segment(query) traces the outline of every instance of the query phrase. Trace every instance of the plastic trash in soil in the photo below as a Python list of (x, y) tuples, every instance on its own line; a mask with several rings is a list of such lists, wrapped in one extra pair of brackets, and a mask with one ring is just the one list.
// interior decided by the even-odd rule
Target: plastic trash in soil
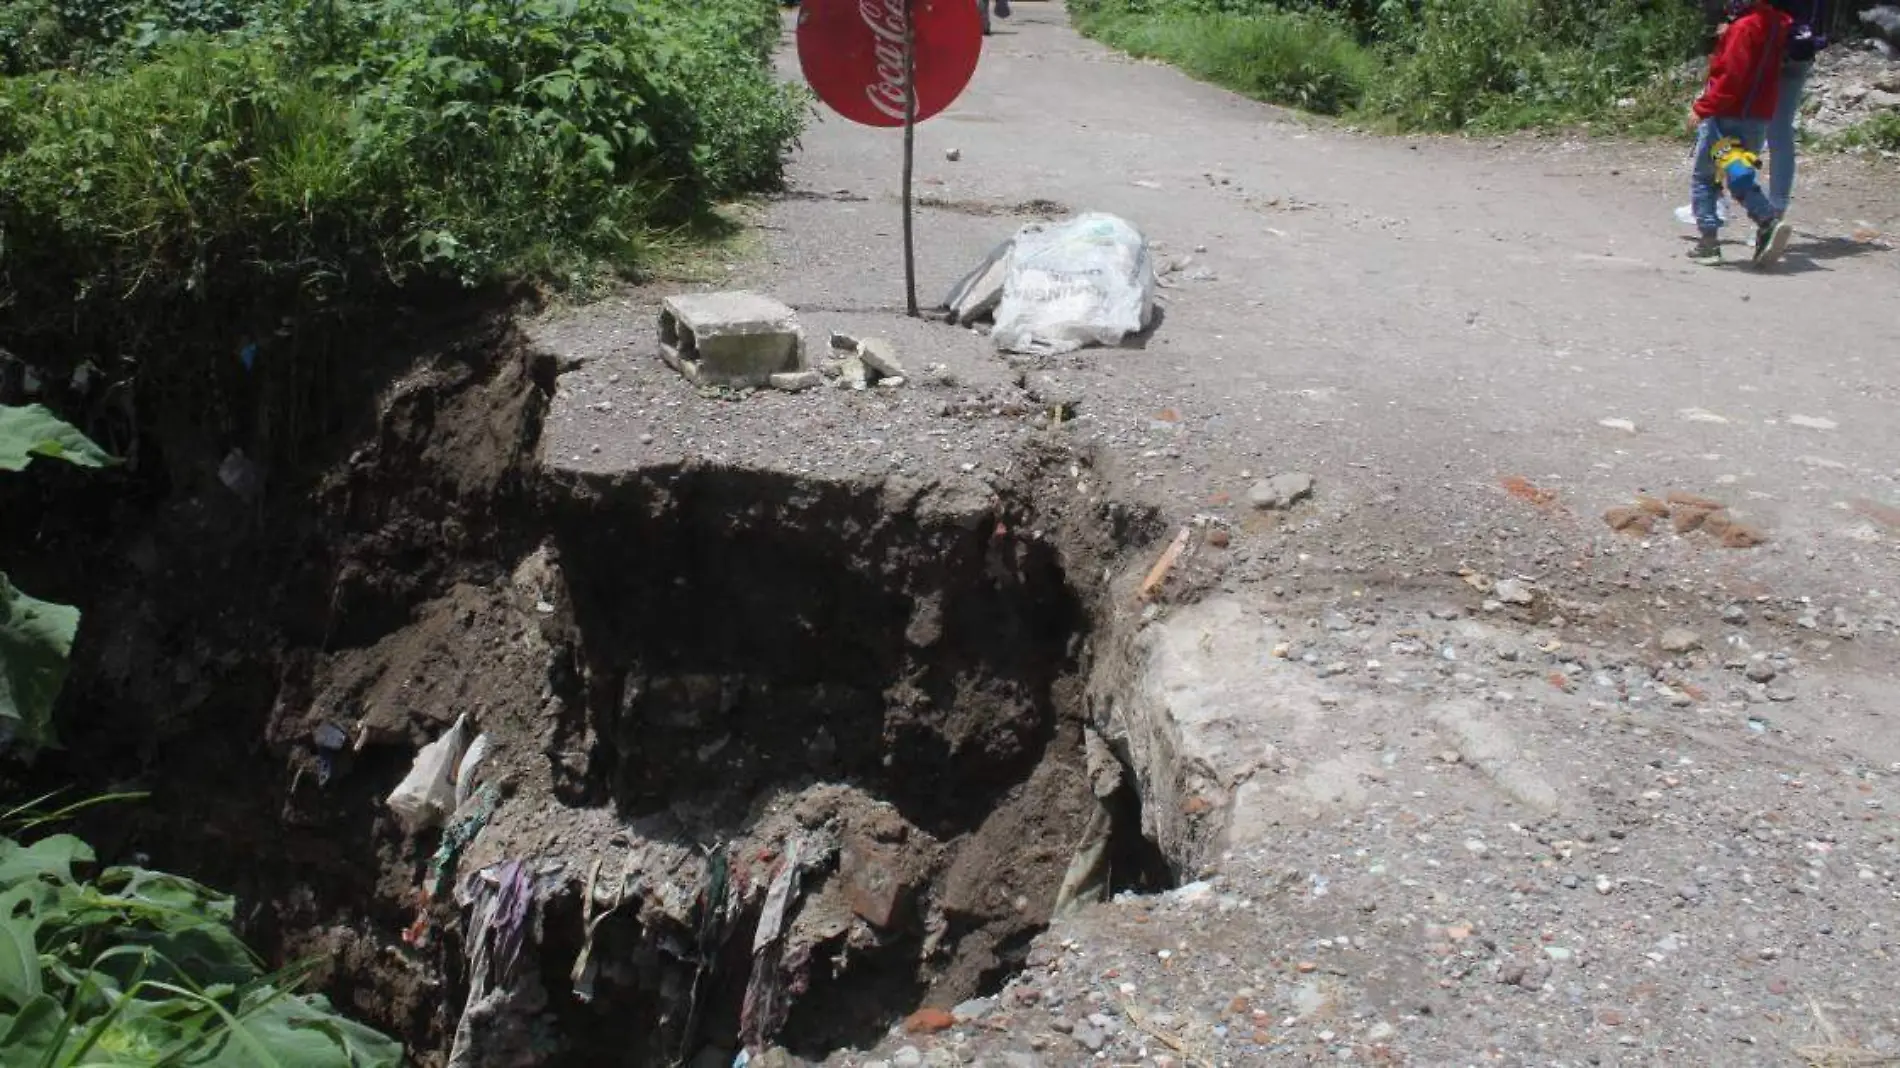
[(345, 748), (349, 741), (348, 736), (340, 727), (328, 722), (319, 725), (313, 732), (313, 741), (317, 750), (316, 759), (318, 782), (320, 786), (327, 784), (333, 773), (335, 756)]
[(466, 713), (442, 736), (425, 746), (417, 755), (409, 773), (389, 796), (386, 802), (411, 834), (439, 825), (458, 808), (457, 772), (469, 743), (469, 728)]
[(506, 1068), (543, 1063), (558, 1044), (536, 1024), (549, 999), (534, 968), (521, 967), (539, 894), (525, 865), (518, 861), (509, 861), (471, 875), (458, 890), (457, 901), (465, 910), (465, 945), (469, 991), (446, 1063), (452, 1068)]
[(1151, 252), (1143, 235), (1128, 221), (1105, 213), (1086, 213), (1065, 222), (1027, 225), (952, 291), (948, 305), (959, 322), (980, 316), (993, 295), (996, 301), (992, 337), (1000, 351), (1045, 355), (1063, 353), (1094, 345), (1113, 346), (1146, 329), (1152, 321), (1157, 282)]
[(465, 807), (475, 791), (475, 781), (482, 763), (489, 754), (490, 743), (487, 734), (477, 736), (468, 746), (458, 762), (454, 779), (455, 793), (455, 809), (457, 814)]

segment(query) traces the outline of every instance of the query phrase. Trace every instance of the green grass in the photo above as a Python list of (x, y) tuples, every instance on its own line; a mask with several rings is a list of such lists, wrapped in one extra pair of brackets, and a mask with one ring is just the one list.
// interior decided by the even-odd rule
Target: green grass
[(1164, 60), (1195, 77), (1265, 101), (1324, 114), (1337, 114), (1357, 106), (1378, 72), (1379, 62), (1336, 21), (1300, 12), (1267, 11), (1257, 14), (1166, 13), (1150, 15), (1106, 14), (1084, 22), (1087, 31), (1105, 43), (1136, 56)]
[(1825, 141), (1825, 146), (1845, 150), (1869, 150), (1889, 152), (1900, 152), (1900, 114), (1888, 112), (1878, 114), (1844, 130)]
[(1115, 48), (1172, 62), (1189, 73), (1248, 95), (1325, 114), (1349, 113), (1355, 122), (1390, 131), (1491, 131), (1530, 128), (1584, 128), (1625, 133), (1658, 134), (1672, 130), (1695, 87), (1683, 84), (1678, 71), (1707, 39), (1699, 9), (1681, 0), (1611, 0), (1585, 5), (1562, 0), (1359, 0), (1324, 6), (1311, 0), (1077, 0), (1072, 7), (1078, 28)]

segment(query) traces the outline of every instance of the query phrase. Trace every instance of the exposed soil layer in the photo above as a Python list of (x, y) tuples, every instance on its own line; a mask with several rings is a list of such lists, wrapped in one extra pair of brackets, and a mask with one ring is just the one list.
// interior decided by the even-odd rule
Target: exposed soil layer
[[(209, 476), (192, 484), (122, 481), (107, 518), (63, 555), (45, 546), (57, 518), (100, 506), (100, 490), (53, 477), (29, 488), (49, 522), (18, 577), (81, 603), (90, 617), (64, 714), (70, 748), (36, 767), (36, 782), (152, 789), (153, 800), (87, 829), (108, 859), (137, 853), (240, 894), (246, 933), (275, 958), (318, 957), (320, 984), (350, 1012), (406, 1038), (418, 1063), (497, 1064), (661, 1064), (777, 1043), (809, 1056), (870, 1042), (919, 1005), (947, 1008), (1002, 984), (1063, 899), (1168, 884), (1168, 864), (1140, 835), (1140, 805), (1105, 746), (1085, 746), (1081, 683), (1091, 657), (1089, 609), (1065, 577), (1069, 566), (1094, 567), (1150, 521), (1121, 508), (1110, 523), (1035, 508), (1040, 480), (1076, 460), (1031, 449), (1010, 484), (925, 479), (835, 480), (714, 467), (641, 468), (614, 475), (542, 474), (537, 445), (555, 365), (505, 325), (489, 324), (429, 347), (302, 471), (273, 471), (265, 495), (248, 503)], [(491, 748), (479, 776), (499, 800), (490, 814), (409, 836), (383, 801), (419, 748), (465, 715)], [(462, 922), (508, 861), (524, 861), (538, 906), (525, 963), (504, 975), (466, 964), (476, 948)]]

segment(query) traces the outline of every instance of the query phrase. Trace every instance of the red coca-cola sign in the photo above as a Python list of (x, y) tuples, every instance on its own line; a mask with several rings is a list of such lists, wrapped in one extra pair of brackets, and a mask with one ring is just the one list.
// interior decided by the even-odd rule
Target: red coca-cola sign
[(902, 126), (905, 120), (904, 41), (906, 6), (914, 23), (914, 63), (917, 102), (916, 117), (920, 122), (946, 109), (966, 87), (976, 68), (983, 42), (977, 0), (801, 0), (796, 41), (802, 70), (817, 95), (842, 116), (860, 124), (884, 127)]

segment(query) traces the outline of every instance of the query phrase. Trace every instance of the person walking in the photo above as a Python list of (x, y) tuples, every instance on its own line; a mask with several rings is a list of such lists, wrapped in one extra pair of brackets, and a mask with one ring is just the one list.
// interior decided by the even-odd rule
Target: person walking
[[(1754, 155), (1762, 150), (1768, 123), (1777, 110), (1778, 81), (1791, 19), (1764, 0), (1727, 0), (1726, 12), (1730, 19), (1711, 57), (1707, 85), (1694, 102), (1687, 124), (1697, 137), (1692, 163), (1691, 186), (1692, 206), (1701, 238), (1689, 254), (1696, 263), (1713, 266), (1721, 263), (1719, 202), (1725, 177), (1731, 194), (1741, 202), (1758, 228), (1752, 256), (1755, 265), (1765, 266), (1779, 258), (1786, 246), (1789, 230), (1756, 179)], [(1716, 162), (1717, 149), (1737, 155), (1739, 161)]]
[(1827, 46), (1827, 0), (1770, 0), (1775, 7), (1791, 17), (1791, 28), (1779, 76), (1777, 106), (1766, 133), (1766, 145), (1769, 155), (1769, 198), (1777, 212), (1787, 213), (1797, 172), (1796, 121), (1816, 55)]
[(990, 35), (992, 31), (991, 17), (993, 8), (996, 17), (1006, 19), (1011, 17), (1012, 12), (1009, 0), (994, 0), (993, 6), (991, 0), (976, 0), (981, 16), (982, 33), (986, 36)]

